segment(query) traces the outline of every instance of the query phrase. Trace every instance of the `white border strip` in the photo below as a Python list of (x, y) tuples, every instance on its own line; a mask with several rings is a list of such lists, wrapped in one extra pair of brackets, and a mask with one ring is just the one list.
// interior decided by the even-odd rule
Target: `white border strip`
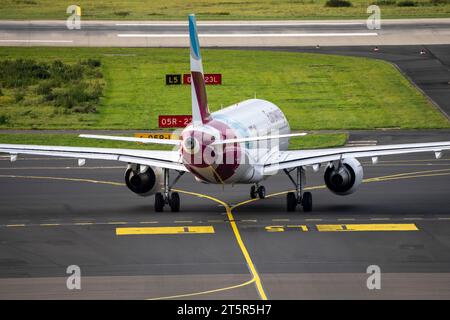
[[(281, 26), (279, 27), (288, 26), (336, 26), (343, 25), (341, 26), (358, 25), (362, 26), (366, 24), (359, 22), (314, 22), (310, 23), (304, 22), (294, 23), (296, 22), (290, 23), (272, 23), (268, 22), (266, 23), (198, 23), (198, 26), (229, 26), (248, 27), (257, 26), (255, 27), (262, 26)], [(167, 27), (174, 26), (188, 26), (188, 23), (116, 23), (115, 26), (169, 26)]]
[[(216, 38), (220, 37), (235, 38), (239, 38), (252, 37), (256, 38), (261, 37), (344, 37), (367, 36), (378, 36), (378, 33), (262, 33), (246, 34), (240, 33), (232, 34), (226, 33), (228, 34), (200, 34), (197, 36), (204, 38)], [(189, 37), (189, 34), (117, 34), (118, 37), (131, 38), (185, 38)]]
[(73, 40), (25, 40), (11, 39), (13, 40), (0, 39), (1, 44), (2, 43), (6, 42), (21, 43), (73, 43)]

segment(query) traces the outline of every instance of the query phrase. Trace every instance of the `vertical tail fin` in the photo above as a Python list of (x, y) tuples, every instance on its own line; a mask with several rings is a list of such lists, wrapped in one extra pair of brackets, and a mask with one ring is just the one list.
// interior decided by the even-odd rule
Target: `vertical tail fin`
[(191, 14), (189, 18), (190, 53), (191, 88), (192, 104), (192, 121), (193, 125), (201, 125), (206, 122), (210, 115), (208, 106), (202, 62), (198, 37), (195, 15)]

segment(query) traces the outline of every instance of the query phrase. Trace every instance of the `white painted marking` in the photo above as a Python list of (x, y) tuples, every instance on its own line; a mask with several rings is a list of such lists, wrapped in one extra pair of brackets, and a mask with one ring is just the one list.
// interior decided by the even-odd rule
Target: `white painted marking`
[[(276, 23), (266, 22), (250, 23), (240, 22), (238, 23), (197, 23), (197, 26), (235, 26), (239, 27), (266, 26), (281, 26), (279, 27), (288, 26), (324, 26), (336, 26), (343, 25), (341, 26), (356, 25), (365, 25), (364, 23), (354, 22), (296, 22)], [(188, 23), (116, 23), (115, 26), (165, 26), (169, 27), (174, 26), (188, 26)]]
[[(378, 36), (378, 33), (247, 33), (239, 33), (233, 34), (228, 33), (224, 34), (199, 34), (198, 36), (202, 38), (219, 38), (223, 37), (228, 38), (247, 38), (251, 37), (255, 38), (260, 37), (340, 37), (371, 36)], [(188, 38), (190, 34), (117, 34), (118, 37), (133, 38)]]
[(7, 42), (16, 43), (72, 43), (75, 41), (71, 40), (28, 40), (14, 39), (10, 40), (4, 39), (0, 39), (0, 42), (4, 42), (9, 43)]

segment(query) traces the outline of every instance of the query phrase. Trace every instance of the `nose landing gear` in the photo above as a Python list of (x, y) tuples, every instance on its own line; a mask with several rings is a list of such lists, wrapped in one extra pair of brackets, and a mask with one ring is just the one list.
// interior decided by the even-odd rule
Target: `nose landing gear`
[(264, 199), (266, 195), (266, 191), (264, 186), (260, 186), (257, 184), (256, 184), (252, 186), (250, 190), (250, 196), (253, 200), (254, 199), (258, 197), (261, 199)]

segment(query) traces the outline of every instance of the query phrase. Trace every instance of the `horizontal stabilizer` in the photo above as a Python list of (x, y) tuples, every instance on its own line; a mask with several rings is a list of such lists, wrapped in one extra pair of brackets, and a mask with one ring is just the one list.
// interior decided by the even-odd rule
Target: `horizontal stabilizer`
[(116, 136), (98, 135), (82, 134), (78, 137), (85, 138), (97, 139), (106, 140), (124, 141), (131, 142), (138, 142), (146, 144), (150, 144), (151, 143), (155, 144), (176, 145), (180, 145), (181, 141), (182, 140), (176, 139), (164, 139), (144, 138), (128, 137)]
[(223, 140), (219, 140), (213, 143), (213, 145), (227, 144), (236, 143), (250, 142), (253, 141), (270, 140), (300, 136), (304, 136), (308, 134), (306, 133), (295, 133), (293, 134), (274, 135), (266, 136), (260, 136), (244, 138), (240, 138)]

